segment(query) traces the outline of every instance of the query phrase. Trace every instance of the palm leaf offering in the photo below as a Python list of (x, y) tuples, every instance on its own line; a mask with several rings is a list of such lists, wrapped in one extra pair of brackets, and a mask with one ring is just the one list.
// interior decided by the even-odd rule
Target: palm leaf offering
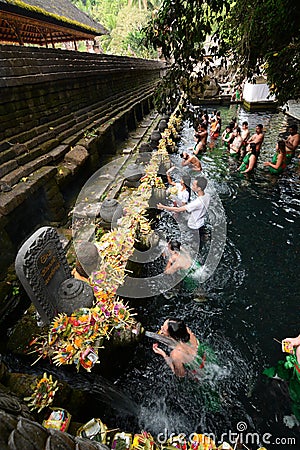
[(142, 430), (140, 434), (135, 434), (133, 440), (133, 442), (131, 448), (133, 450), (153, 450), (156, 448), (156, 444), (152, 436), (149, 432), (143, 431)]
[(136, 191), (134, 196), (126, 199), (125, 215), (118, 222), (118, 227), (100, 236), (100, 240), (95, 243), (99, 251), (101, 261), (97, 270), (91, 274), (88, 281), (94, 291), (95, 303), (92, 308), (79, 308), (69, 316), (61, 314), (54, 318), (47, 333), (37, 337), (30, 342), (31, 351), (27, 353), (37, 353), (39, 359), (48, 357), (56, 365), (76, 364), (77, 370), (81, 367), (88, 371), (98, 362), (98, 351), (105, 339), (109, 339), (114, 329), (122, 329), (131, 328), (135, 325), (134, 314), (117, 296), (117, 290), (124, 282), (126, 275), (126, 265), (129, 258), (133, 253), (136, 240), (147, 242), (148, 237), (152, 234), (151, 224), (145, 215), (153, 188), (165, 189), (165, 185), (158, 173), (160, 164), (170, 164), (167, 146), (174, 143), (171, 137), (176, 129), (181, 123), (181, 119), (174, 117), (170, 117), (169, 126), (159, 143), (158, 150), (152, 154), (151, 160), (145, 168), (145, 175)]
[(48, 377), (46, 373), (44, 373), (42, 378), (36, 382), (33, 386), (33, 391), (30, 397), (25, 397), (24, 400), (28, 402), (28, 406), (31, 411), (37, 409), (39, 413), (43, 408), (44, 408), (49, 406), (53, 401), (55, 394), (59, 388), (57, 385), (58, 382), (53, 380), (51, 375)]

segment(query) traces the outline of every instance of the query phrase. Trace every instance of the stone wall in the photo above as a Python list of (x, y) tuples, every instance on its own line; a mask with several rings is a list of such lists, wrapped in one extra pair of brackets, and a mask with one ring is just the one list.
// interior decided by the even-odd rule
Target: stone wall
[(52, 49), (10, 46), (0, 46), (0, 242), (1, 251), (0, 268), (2, 273), (13, 260), (20, 244), (37, 226), (45, 223), (57, 225), (66, 219), (65, 196), (71, 186), (83, 184), (87, 176), (100, 167), (105, 155), (115, 153), (117, 143), (124, 138), (153, 107), (153, 95), (164, 67), (161, 62), (124, 57), (83, 53)]

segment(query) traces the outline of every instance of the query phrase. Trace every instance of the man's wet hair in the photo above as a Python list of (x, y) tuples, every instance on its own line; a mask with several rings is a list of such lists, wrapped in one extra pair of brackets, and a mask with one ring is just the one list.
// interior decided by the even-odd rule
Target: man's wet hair
[(175, 240), (170, 240), (169, 243), (170, 248), (172, 251), (176, 251), (178, 252), (180, 251), (181, 243), (179, 241)]
[(293, 124), (289, 126), (289, 129), (291, 129), (296, 132), (298, 131), (298, 126), (295, 124)]
[(168, 330), (170, 337), (178, 341), (187, 342), (190, 340), (190, 335), (188, 331), (185, 323), (181, 319), (173, 318), (169, 318), (168, 321)]
[(251, 153), (256, 156), (257, 156), (256, 145), (255, 143), (250, 143), (250, 145)]

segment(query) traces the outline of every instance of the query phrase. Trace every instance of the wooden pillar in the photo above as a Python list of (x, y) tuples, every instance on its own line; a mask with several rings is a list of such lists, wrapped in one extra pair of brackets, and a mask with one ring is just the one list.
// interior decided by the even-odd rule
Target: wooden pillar
[(22, 26), (18, 21), (14, 20), (11, 22), (5, 19), (6, 23), (9, 25), (16, 35), (19, 43), (19, 45), (24, 45), (24, 42), (21, 34), (20, 31), (22, 27)]
[(53, 49), (54, 47), (55, 49), (55, 44), (53, 38), (52, 32), (50, 30), (50, 37)]
[(40, 32), (44, 40), (46, 48), (48, 48), (47, 32), (47, 29), (42, 28), (41, 27)]

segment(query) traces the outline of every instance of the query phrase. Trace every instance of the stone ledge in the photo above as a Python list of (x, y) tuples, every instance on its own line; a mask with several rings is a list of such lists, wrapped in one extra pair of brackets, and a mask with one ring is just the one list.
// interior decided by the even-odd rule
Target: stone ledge
[(36, 159), (20, 167), (10, 172), (5, 176), (1, 179), (1, 181), (7, 183), (11, 186), (12, 186), (21, 180), (21, 178), (29, 176), (32, 173), (37, 170), (46, 165), (52, 160), (51, 156), (47, 155), (43, 155)]
[(5, 193), (0, 194), (0, 214), (7, 215), (26, 200), (27, 200), (29, 196), (38, 189), (43, 186), (45, 182), (56, 175), (57, 171), (57, 167), (49, 167), (45, 166), (33, 173), (34, 174), (30, 177), (30, 181), (22, 182), (17, 184), (12, 191)]
[(85, 147), (78, 145), (76, 145), (73, 149), (66, 153), (64, 160), (65, 162), (74, 164), (74, 165), (79, 167), (83, 165), (87, 159), (89, 155), (89, 154)]
[(70, 146), (68, 145), (61, 144), (52, 150), (47, 154), (51, 156), (51, 157), (54, 162), (58, 161), (63, 158), (70, 148)]
[(10, 160), (0, 165), (0, 178), (4, 177), (6, 174), (12, 171), (17, 168), (18, 165), (16, 160)]

